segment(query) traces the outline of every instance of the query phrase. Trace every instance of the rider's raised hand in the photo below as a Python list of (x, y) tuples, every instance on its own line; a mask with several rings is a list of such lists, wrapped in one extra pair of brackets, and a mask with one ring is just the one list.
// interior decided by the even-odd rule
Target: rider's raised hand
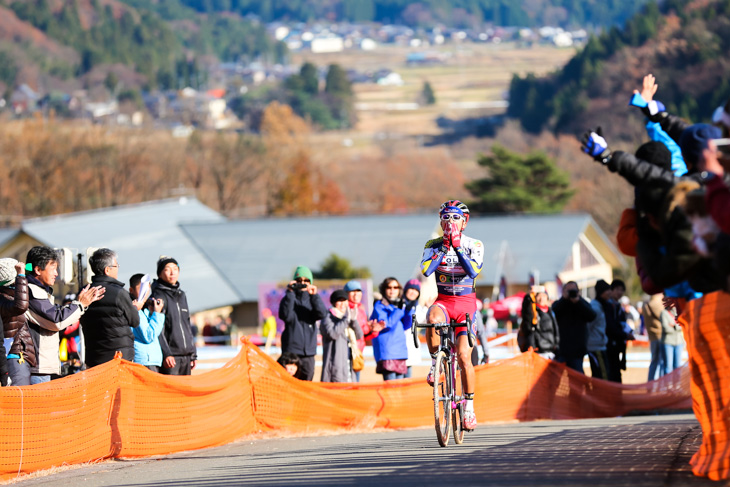
[(450, 235), (451, 245), (455, 248), (461, 248), (461, 233), (458, 229), (456, 222), (452, 222), (448, 225), (451, 227)]

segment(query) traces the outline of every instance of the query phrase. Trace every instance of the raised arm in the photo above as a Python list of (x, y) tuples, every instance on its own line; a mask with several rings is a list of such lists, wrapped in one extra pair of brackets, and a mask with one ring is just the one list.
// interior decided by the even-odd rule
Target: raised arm
[(439, 237), (441, 238), (431, 240), (426, 243), (421, 262), (421, 271), (424, 276), (430, 276), (437, 269), (448, 249), (444, 237)]

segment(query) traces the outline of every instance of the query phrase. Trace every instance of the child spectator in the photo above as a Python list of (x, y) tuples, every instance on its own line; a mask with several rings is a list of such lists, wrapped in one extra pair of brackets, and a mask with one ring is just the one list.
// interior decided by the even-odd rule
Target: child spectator
[[(162, 350), (159, 341), (159, 337), (164, 328), (165, 316), (162, 312), (163, 304), (162, 299), (151, 298), (149, 304), (138, 311), (140, 324), (133, 328), (134, 342), (134, 362), (143, 365), (154, 372), (158, 372), (162, 362)], [(148, 292), (143, 296), (139, 296), (143, 274), (135, 274), (130, 279), (129, 293), (135, 305), (139, 302), (147, 299)]]
[(284, 352), (277, 361), (277, 363), (286, 369), (287, 373), (294, 377), (297, 373), (299, 368), (299, 359), (297, 355), (289, 352)]

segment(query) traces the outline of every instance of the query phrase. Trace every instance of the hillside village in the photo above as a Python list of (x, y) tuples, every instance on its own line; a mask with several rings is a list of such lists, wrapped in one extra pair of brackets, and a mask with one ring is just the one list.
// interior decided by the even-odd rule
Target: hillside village
[[(188, 86), (179, 90), (139, 90), (139, 100), (130, 97), (129, 84), (140, 82), (130, 79), (128, 67), (114, 65), (109, 70), (117, 81), (116, 85), (109, 83), (109, 76), (102, 84), (65, 90), (29, 81), (5, 89), (6, 95), (0, 99), (0, 114), (10, 118), (26, 117), (38, 113), (47, 116), (52, 112), (64, 118), (88, 120), (92, 123), (123, 126), (154, 126), (171, 130), (175, 136), (186, 137), (195, 128), (209, 130), (247, 130), (246, 126), (231, 109), (231, 101), (263, 85), (276, 85), (297, 72), (300, 66), (276, 64), (262, 61), (244, 62), (221, 62), (214, 60), (202, 67), (205, 83), (196, 87)], [(497, 27), (480, 30), (447, 28), (415, 29), (401, 25), (355, 24), (306, 24), (277, 22), (266, 25), (266, 30), (272, 38), (285, 43), (290, 53), (315, 56), (327, 53), (385, 50), (395, 46), (408, 48), (408, 53), (402, 60), (403, 67), (436, 65), (448, 62), (449, 53), (443, 46), (462, 44), (511, 42), (529, 48), (532, 44), (552, 45), (560, 49), (584, 43), (588, 35), (585, 30), (567, 31), (560, 28), (544, 27), (538, 29)], [(347, 75), (351, 83), (389, 85), (403, 85), (401, 74), (385, 67), (374, 71), (348, 70)]]

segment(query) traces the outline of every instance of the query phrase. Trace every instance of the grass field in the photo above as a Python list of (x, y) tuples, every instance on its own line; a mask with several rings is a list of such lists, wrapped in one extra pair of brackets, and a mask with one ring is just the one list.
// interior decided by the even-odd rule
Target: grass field
[[(442, 132), (435, 122), (440, 116), (456, 119), (496, 114), (504, 111), (503, 107), (492, 108), (488, 107), (466, 108), (457, 104), (473, 104), (504, 101), (513, 74), (523, 75), (529, 72), (539, 75), (553, 71), (562, 66), (574, 53), (574, 49), (560, 49), (548, 46), (521, 48), (514, 45), (462, 44), (420, 50), (394, 46), (382, 46), (374, 51), (348, 51), (330, 54), (297, 54), (295, 62), (309, 61), (319, 66), (337, 63), (348, 69), (356, 69), (361, 72), (374, 72), (381, 69), (390, 69), (401, 75), (404, 84), (400, 86), (381, 86), (374, 84), (355, 84), (356, 103), (362, 108), (358, 110), (359, 122), (352, 135), (356, 138), (385, 132), (407, 135), (434, 135)], [(432, 85), (437, 101), (435, 105), (406, 110), (387, 105), (418, 102), (423, 85), (427, 81)], [(408, 66), (405, 59), (410, 52), (425, 51), (438, 53), (444, 62), (428, 66)]]

